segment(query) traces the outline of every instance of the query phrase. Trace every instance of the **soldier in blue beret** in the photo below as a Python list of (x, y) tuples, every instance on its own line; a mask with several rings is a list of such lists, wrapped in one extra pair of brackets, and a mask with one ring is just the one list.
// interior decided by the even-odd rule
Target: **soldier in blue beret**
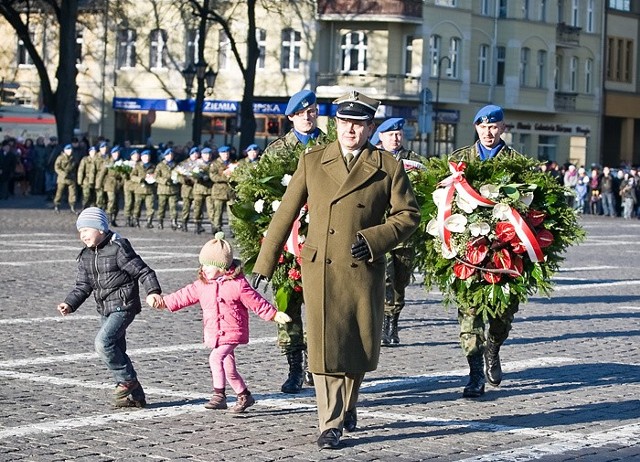
[(80, 161), (78, 169), (77, 182), (82, 192), (82, 208), (84, 209), (91, 206), (95, 206), (96, 202), (96, 183), (98, 175), (102, 166), (102, 160), (97, 154), (97, 149), (94, 145), (88, 148), (88, 155), (82, 158)]
[(183, 202), (181, 214), (182, 224), (180, 227), (181, 231), (186, 232), (188, 231), (188, 222), (190, 217), (192, 204), (194, 199), (193, 192), (194, 185), (193, 174), (194, 169), (198, 168), (200, 153), (197, 149), (191, 149), (188, 158), (180, 162), (176, 168), (178, 175), (179, 182), (181, 183), (180, 192), (180, 196)]
[[(482, 396), (485, 391), (485, 380), (493, 386), (498, 386), (502, 379), (502, 372), (499, 355), (500, 347), (508, 337), (514, 316), (520, 306), (516, 302), (500, 317), (491, 317), (488, 321), (488, 330), (482, 315), (477, 315), (475, 310), (458, 309), (458, 319), (460, 326), (460, 345), (467, 359), (470, 369), (469, 380), (463, 391), (463, 397), (474, 398)], [(461, 161), (468, 162), (487, 161), (497, 156), (509, 156), (513, 157), (522, 155), (507, 145), (501, 138), (506, 128), (503, 109), (495, 105), (487, 105), (478, 111), (473, 120), (478, 139), (476, 143), (456, 150), (451, 154), (450, 159), (457, 162)]]
[(72, 213), (76, 213), (75, 206), (76, 201), (77, 173), (78, 166), (72, 155), (73, 151), (73, 147), (70, 143), (64, 146), (62, 153), (56, 159), (54, 165), (54, 169), (57, 175), (57, 186), (54, 201), (54, 211), (59, 214), (59, 206), (62, 200), (65, 191), (67, 191), (67, 196), (70, 209)]
[[(413, 263), (415, 256), (415, 248), (407, 242), (402, 242), (386, 255), (385, 294), (385, 315), (381, 342), (382, 346), (397, 346), (400, 342), (398, 332), (398, 320), (401, 312), (405, 305), (405, 297), (406, 287), (410, 284), (413, 271)], [(426, 159), (403, 146), (405, 118), (394, 117), (383, 121), (376, 131), (382, 148), (392, 154), (400, 162), (406, 161), (416, 162), (422, 165), (426, 164)]]
[[(320, 130), (317, 126), (318, 111), (315, 93), (309, 90), (302, 90), (290, 97), (285, 113), (292, 125), (292, 129), (286, 134), (270, 143), (265, 149), (260, 159), (278, 156), (291, 157), (295, 151), (300, 151), (301, 147), (326, 144), (328, 140), (325, 133)], [(285, 325), (277, 324), (278, 336), (278, 344), (287, 358), (289, 369), (288, 377), (280, 388), (283, 393), (295, 394), (300, 392), (304, 382), (308, 385), (313, 385), (313, 377), (308, 371), (306, 365), (306, 342), (304, 334), (302, 315), (302, 301), (290, 303), (285, 311), (293, 320)]]

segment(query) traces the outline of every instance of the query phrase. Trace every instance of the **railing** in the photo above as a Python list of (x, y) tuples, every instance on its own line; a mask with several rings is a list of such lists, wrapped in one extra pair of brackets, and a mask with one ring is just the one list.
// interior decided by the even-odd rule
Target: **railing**
[(554, 101), (555, 109), (559, 111), (575, 111), (576, 107), (576, 101), (577, 93), (560, 92), (556, 92)]
[(381, 98), (392, 98), (397, 97), (408, 98), (415, 97), (418, 101), (420, 88), (420, 78), (398, 74), (389, 74), (385, 75), (377, 74), (367, 74), (363, 75), (334, 73), (326, 73), (322, 74), (318, 74), (318, 86), (334, 86), (359, 89), (366, 93), (366, 89), (369, 89), (369, 95)]
[(364, 15), (397, 15), (418, 18), (422, 18), (422, 0), (317, 0), (318, 15), (342, 15), (347, 16)]
[(579, 27), (571, 26), (564, 23), (558, 23), (556, 30), (556, 37), (557, 45), (561, 46), (565, 46), (574, 47), (579, 46), (580, 42), (580, 34), (581, 28)]

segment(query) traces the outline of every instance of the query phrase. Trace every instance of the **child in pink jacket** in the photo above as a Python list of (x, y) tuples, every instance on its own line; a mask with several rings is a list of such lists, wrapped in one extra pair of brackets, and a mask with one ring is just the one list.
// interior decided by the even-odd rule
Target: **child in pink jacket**
[(212, 349), (209, 359), (209, 363), (212, 375), (214, 392), (210, 401), (204, 405), (208, 409), (227, 409), (225, 386), (227, 380), (237, 396), (237, 400), (231, 411), (241, 413), (256, 402), (236, 368), (234, 350), (240, 344), (246, 344), (249, 340), (249, 308), (264, 320), (273, 320), (281, 324), (292, 321), (289, 316), (279, 311), (256, 291), (251, 286), (243, 274), (240, 262), (233, 259), (233, 249), (227, 241), (223, 240), (224, 234), (220, 232), (203, 246), (199, 255), (200, 268), (198, 280), (171, 294), (163, 296), (162, 302), (155, 302), (154, 308), (166, 308), (173, 312), (200, 302), (203, 313), (204, 333), (204, 343)]

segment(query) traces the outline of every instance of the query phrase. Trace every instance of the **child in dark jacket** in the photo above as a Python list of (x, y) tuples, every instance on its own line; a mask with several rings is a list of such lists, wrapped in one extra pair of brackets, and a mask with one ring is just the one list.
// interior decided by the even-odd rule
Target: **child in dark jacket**
[(147, 295), (146, 302), (152, 305), (162, 300), (160, 286), (154, 272), (133, 249), (130, 242), (109, 230), (107, 216), (101, 208), (89, 207), (82, 211), (77, 220), (76, 224), (81, 240), (86, 246), (77, 257), (78, 267), (75, 286), (62, 302), (57, 307), (59, 312), (64, 316), (76, 311), (83, 302), (93, 293), (100, 316), (101, 327), (95, 339), (95, 349), (101, 359), (112, 372), (116, 382), (114, 393), (114, 406), (119, 407), (144, 407), (146, 403), (145, 395), (131, 361), (126, 352), (126, 329), (141, 310), (138, 280), (142, 283)]
[(227, 409), (225, 386), (227, 380), (237, 396), (236, 404), (231, 410), (235, 412), (242, 412), (256, 402), (237, 370), (234, 351), (239, 344), (246, 344), (249, 340), (249, 323), (248, 308), (265, 320), (273, 320), (281, 324), (292, 321), (287, 314), (279, 311), (251, 287), (243, 274), (240, 262), (233, 259), (233, 249), (227, 241), (223, 240), (224, 234), (220, 232), (204, 245), (199, 254), (199, 279), (176, 292), (165, 296), (160, 303), (151, 305), (157, 308), (167, 308), (173, 312), (199, 302), (203, 312), (204, 334), (204, 343), (212, 349), (209, 359), (213, 382), (213, 398), (204, 406), (208, 409)]

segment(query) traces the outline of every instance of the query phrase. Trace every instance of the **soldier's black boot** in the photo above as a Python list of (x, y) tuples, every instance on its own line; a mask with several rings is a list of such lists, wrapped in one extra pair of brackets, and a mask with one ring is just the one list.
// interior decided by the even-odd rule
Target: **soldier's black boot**
[(177, 220), (177, 218), (173, 218), (171, 224), (171, 229), (174, 231), (178, 229), (180, 229), (181, 226), (179, 224)]
[(486, 378), (490, 385), (497, 386), (501, 383), (502, 377), (502, 372), (499, 354), (500, 345), (487, 340), (484, 353), (485, 367)]
[(161, 218), (158, 222), (158, 228), (162, 230), (163, 228), (164, 230), (164, 224), (162, 219)]
[(287, 353), (287, 359), (289, 366), (289, 372), (287, 380), (282, 384), (281, 390), (283, 393), (292, 394), (296, 394), (301, 391), (304, 377), (303, 376), (303, 355), (302, 351), (298, 351), (291, 353)]
[(483, 368), (483, 354), (480, 352), (472, 356), (467, 357), (470, 369), (469, 380), (463, 391), (463, 397), (468, 398), (476, 398), (482, 396), (485, 391), (485, 378)]
[(148, 229), (152, 229), (154, 226), (152, 222), (153, 222), (153, 220), (150, 216), (149, 218), (147, 218), (146, 228)]
[(140, 222), (139, 218), (135, 218), (134, 220), (133, 218), (133, 226), (137, 228), (140, 228)]
[(195, 222), (196, 228), (194, 231), (195, 234), (200, 234), (204, 232), (205, 232), (205, 230), (202, 226), (201, 221), (197, 221)]
[(110, 217), (110, 226), (114, 227), (118, 227), (118, 225), (116, 221), (116, 214), (111, 214)]
[(303, 358), (304, 380), (304, 384), (308, 385), (309, 386), (313, 386), (314, 384), (313, 374), (308, 370), (308, 357), (307, 350), (304, 350), (303, 354)]
[(126, 226), (129, 227), (133, 227), (133, 222), (132, 217), (128, 216), (126, 218), (125, 216), (126, 222)]
[(391, 346), (391, 329), (392, 315), (385, 314), (383, 322), (381, 342), (381, 346)]
[(187, 224), (187, 220), (183, 220), (182, 222), (182, 226), (181, 229), (183, 232), (187, 232), (188, 230)]
[(391, 346), (396, 346), (400, 344), (400, 342), (398, 334), (398, 321), (400, 313), (397, 313), (392, 316), (389, 334), (390, 342)]

